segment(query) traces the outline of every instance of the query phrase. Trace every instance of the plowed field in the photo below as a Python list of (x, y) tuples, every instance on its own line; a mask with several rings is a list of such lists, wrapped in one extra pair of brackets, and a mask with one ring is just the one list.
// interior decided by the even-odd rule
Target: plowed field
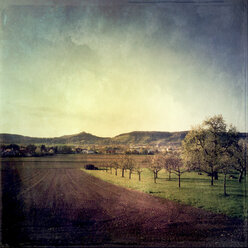
[(33, 166), (7, 164), (2, 167), (1, 177), (2, 195), (2, 243), (12, 246), (42, 246), (46, 247), (57, 246), (69, 247), (94, 245), (99, 246), (120, 246), (124, 245), (135, 246), (206, 246), (246, 246), (245, 235), (245, 225), (241, 220), (230, 218), (191, 207), (182, 205), (163, 199), (156, 198), (146, 194), (118, 187), (86, 174), (81, 170), (79, 165), (67, 166)]

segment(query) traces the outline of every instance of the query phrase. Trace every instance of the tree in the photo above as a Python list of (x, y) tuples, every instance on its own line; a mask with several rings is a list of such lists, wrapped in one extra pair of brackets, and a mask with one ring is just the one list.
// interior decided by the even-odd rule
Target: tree
[(177, 177), (178, 175), (178, 183), (179, 189), (181, 186), (181, 176), (184, 172), (189, 171), (185, 167), (181, 158), (180, 159), (180, 154), (176, 153), (171, 153), (173, 154), (168, 154), (165, 158), (165, 162), (166, 168), (169, 168), (171, 172), (172, 173), (174, 173)]
[(136, 164), (134, 159), (129, 156), (126, 156), (125, 160), (126, 166), (126, 167), (129, 171), (129, 179), (131, 179), (131, 176), (135, 168), (135, 166)]
[(247, 148), (247, 142), (244, 140), (242, 139), (237, 142), (235, 142), (230, 148), (229, 146), (228, 152), (233, 158), (233, 162), (231, 165), (232, 169), (238, 171), (239, 175), (239, 176), (238, 180), (240, 184), (242, 181), (243, 176), (246, 176), (247, 166), (248, 157)]
[(125, 170), (127, 169), (126, 166), (125, 155), (120, 157), (120, 163), (119, 161), (122, 174), (122, 177), (126, 176), (125, 175)]
[(135, 168), (135, 160), (133, 158), (132, 159), (130, 155), (124, 155), (122, 158), (121, 165), (123, 176), (124, 178), (124, 170), (129, 170), (129, 179), (131, 179), (131, 176)]
[(72, 147), (68, 146), (67, 146), (63, 145), (65, 146), (58, 146), (57, 151), (57, 153), (62, 154), (71, 154), (72, 152)]
[(168, 164), (167, 161), (166, 162), (167, 158), (171, 155), (169, 154), (165, 154), (161, 156), (163, 156), (163, 166), (168, 173), (168, 180), (170, 181), (171, 180), (171, 176), (172, 168), (169, 162)]
[(141, 181), (141, 174), (143, 171), (142, 167), (139, 165), (136, 167), (136, 172), (137, 172), (139, 177), (139, 181)]
[(227, 132), (227, 126), (222, 116), (221, 115), (217, 115), (207, 119), (199, 126), (192, 129), (186, 136), (182, 143), (183, 159), (188, 168), (194, 170), (199, 170), (208, 174), (211, 178), (211, 186), (213, 184), (214, 176), (217, 180), (218, 172), (222, 167), (221, 158), (232, 145), (236, 140), (232, 138), (235, 132), (232, 126)]
[(108, 172), (109, 168), (109, 165), (107, 164), (102, 164), (102, 166), (100, 167), (104, 168), (102, 169), (106, 171), (104, 172)]
[(40, 148), (41, 152), (42, 152), (46, 153), (47, 151), (47, 149), (45, 145), (43, 143)]
[(158, 172), (161, 171), (161, 170), (163, 166), (163, 159), (161, 155), (154, 155), (148, 158), (149, 165), (149, 169), (153, 172), (154, 180), (154, 182), (155, 184), (158, 177)]
[(118, 160), (114, 160), (111, 165), (113, 169), (114, 167), (115, 171), (115, 175), (117, 176), (119, 165), (119, 164)]
[(226, 185), (227, 185), (226, 180), (227, 182), (226, 178), (227, 174), (229, 174), (230, 173), (232, 169), (232, 165), (235, 161), (234, 162), (234, 157), (230, 157), (228, 153), (228, 151), (225, 155), (224, 153), (223, 155), (220, 162), (221, 165), (220, 170), (223, 172), (224, 176), (223, 182), (224, 196), (227, 196), (226, 189), (227, 188)]
[(20, 149), (19, 145), (15, 144), (11, 144), (8, 146), (6, 147), (15, 151), (19, 151)]
[(110, 170), (111, 175), (112, 174), (113, 166), (113, 164), (111, 162), (108, 166)]
[(31, 154), (32, 155), (34, 155), (35, 154), (36, 146), (31, 144), (26, 147), (27, 152)]

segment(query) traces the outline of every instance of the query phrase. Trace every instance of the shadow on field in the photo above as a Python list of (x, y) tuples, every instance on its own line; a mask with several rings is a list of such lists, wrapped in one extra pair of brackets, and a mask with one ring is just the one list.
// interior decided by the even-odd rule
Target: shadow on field
[[(104, 223), (94, 220), (95, 215), (103, 215), (103, 211), (100, 205), (96, 204), (91, 209), (84, 207), (83, 203), (80, 207), (74, 208), (71, 200), (67, 201), (59, 194), (62, 181), (58, 175), (57, 179), (57, 184), (46, 194), (43, 188), (35, 187), (30, 191), (26, 192), (26, 188), (33, 176), (37, 173), (37, 169), (29, 167), (25, 168), (13, 166), (8, 163), (1, 171), (2, 203), (2, 244), (11, 247), (19, 247), (23, 245), (42, 246), (46, 247), (55, 246), (63, 246), (68, 247), (76, 245), (97, 245), (111, 241), (111, 234), (102, 227)], [(49, 175), (57, 175), (57, 169), (50, 171)], [(46, 206), (46, 199), (51, 192), (52, 197)], [(38, 169), (42, 171), (42, 175), (47, 171), (43, 169)], [(49, 176), (48, 182), (54, 181)], [(40, 184), (44, 186), (46, 180)], [(109, 218), (105, 213), (105, 218)], [(64, 175), (63, 171), (60, 176)]]
[(10, 168), (6, 168), (1, 171), (2, 201), (2, 244), (8, 244), (15, 247), (21, 242), (28, 241), (28, 235), (21, 228), (22, 224), (25, 219), (25, 215), (23, 209), (24, 204), (22, 199), (16, 199), (21, 190), (21, 182), (19, 172), (16, 168)]

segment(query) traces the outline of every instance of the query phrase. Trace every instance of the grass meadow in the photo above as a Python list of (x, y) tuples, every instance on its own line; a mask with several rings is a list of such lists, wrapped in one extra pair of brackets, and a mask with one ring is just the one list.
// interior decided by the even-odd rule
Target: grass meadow
[(82, 169), (92, 175), (110, 183), (120, 186), (144, 192), (154, 196), (164, 198), (184, 204), (211, 211), (217, 213), (222, 213), (229, 216), (236, 217), (244, 219), (247, 218), (247, 180), (244, 179), (242, 183), (238, 183), (237, 179), (227, 179), (227, 196), (224, 196), (223, 183), (223, 175), (219, 174), (219, 180), (214, 180), (214, 186), (210, 186), (210, 177), (204, 174), (199, 176), (198, 173), (193, 172), (183, 173), (181, 180), (181, 188), (178, 187), (178, 179), (176, 175), (171, 174), (171, 181), (168, 180), (168, 174), (165, 170), (161, 170), (158, 175), (157, 183), (155, 184), (153, 180), (153, 173), (148, 169), (144, 167), (141, 177), (141, 181), (139, 181), (137, 173), (132, 174), (132, 179), (128, 178), (128, 170), (125, 174), (125, 178), (121, 177), (121, 170), (119, 169), (116, 177), (114, 169), (106, 171), (102, 170), (95, 170), (93, 171)]

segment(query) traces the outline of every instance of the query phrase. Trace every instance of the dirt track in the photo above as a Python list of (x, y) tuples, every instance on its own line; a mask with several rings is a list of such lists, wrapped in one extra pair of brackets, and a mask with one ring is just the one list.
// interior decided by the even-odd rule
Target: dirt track
[(87, 174), (77, 168), (16, 168), (12, 166), (11, 169), (2, 169), (2, 242), (14, 246), (40, 245), (47, 247), (58, 245), (65, 246), (100, 245), (104, 244), (108, 246), (128, 245), (153, 246), (214, 246), (245, 246), (244, 226), (241, 221), (214, 214), (187, 206), (183, 206), (173, 202), (157, 198), (138, 192), (121, 188), (102, 181)]

